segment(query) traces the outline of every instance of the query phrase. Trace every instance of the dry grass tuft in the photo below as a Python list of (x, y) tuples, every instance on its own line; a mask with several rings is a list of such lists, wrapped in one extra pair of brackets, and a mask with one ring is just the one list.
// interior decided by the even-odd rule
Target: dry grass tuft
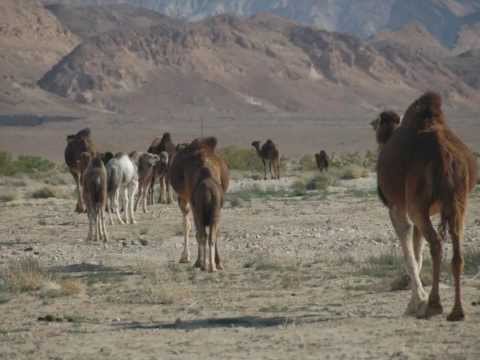
[(31, 198), (38, 199), (54, 198), (57, 197), (57, 193), (56, 192), (53, 188), (46, 186), (32, 192), (30, 195), (31, 195)]
[(7, 289), (13, 292), (22, 292), (39, 290), (42, 286), (49, 278), (48, 274), (41, 266), (37, 259), (30, 257), (26, 257), (10, 261), (1, 276), (6, 284)]

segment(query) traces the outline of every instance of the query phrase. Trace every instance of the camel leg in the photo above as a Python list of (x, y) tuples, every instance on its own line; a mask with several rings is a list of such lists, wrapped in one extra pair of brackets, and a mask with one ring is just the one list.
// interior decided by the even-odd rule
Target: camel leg
[(423, 263), (423, 252), (425, 243), (422, 235), (420, 231), (417, 226), (414, 226), (413, 238), (413, 242), (414, 252), (415, 257), (419, 274), (421, 273), (421, 271)]
[(123, 210), (122, 210), (124, 214), (123, 214), (125, 221), (124, 219), (124, 223), (128, 224), (129, 223), (128, 214), (129, 216), (128, 209), (128, 187), (126, 186), (124, 187), (123, 188)]
[(114, 205), (115, 201), (114, 194), (109, 194), (107, 200), (107, 209), (110, 221), (110, 225), (112, 225), (113, 227), (114, 223), (112, 214), (114, 211)]
[(190, 262), (189, 241), (189, 236), (192, 226), (189, 217), (190, 210), (190, 206), (187, 201), (180, 198), (178, 200), (180, 209), (181, 209), (183, 215), (184, 231), (184, 248), (180, 259), (180, 263), (186, 263)]
[(268, 162), (269, 166), (269, 170), (271, 179), (275, 179), (275, 176), (273, 175), (272, 168), (272, 162), (270, 159)]
[(218, 246), (218, 241), (220, 234), (220, 230), (218, 227), (217, 230), (215, 245), (215, 260), (216, 266), (218, 270), (222, 270), (224, 269), (222, 261), (219, 253)]
[(125, 224), (125, 223), (121, 217), (120, 210), (120, 203), (119, 205), (120, 199), (120, 189), (116, 189), (118, 190), (115, 190), (114, 199), (114, 208), (118, 221), (119, 219), (120, 224)]
[(280, 164), (279, 160), (276, 160), (275, 162), (276, 178), (279, 179), (280, 179)]
[(267, 171), (265, 159), (262, 158), (262, 160), (264, 168), (264, 180), (267, 180)]
[(167, 198), (167, 203), (170, 204), (172, 203), (172, 198), (170, 186), (170, 182), (167, 175), (165, 177), (166, 190), (167, 194), (166, 196)]
[[(136, 199), (135, 198), (134, 211), (136, 212), (138, 208), (138, 203), (142, 201), (143, 204), (142, 198), (143, 190), (143, 188), (141, 184), (139, 187), (138, 195)], [(144, 212), (146, 211), (144, 210), (143, 210)]]
[(103, 240), (105, 244), (108, 240), (108, 235), (105, 224), (105, 212), (103, 208), (101, 208), (100, 211), (100, 216), (101, 232), (103, 239)]
[(149, 190), (144, 188), (143, 191), (143, 199), (142, 197), (143, 203), (143, 211), (144, 213), (148, 213), (147, 202), (147, 198), (146, 194), (148, 191)]
[(86, 241), (88, 241), (86, 242), (92, 241), (93, 237), (93, 222), (92, 215), (91, 211), (87, 211), (87, 214), (89, 222), (89, 229)]
[(208, 244), (208, 253), (209, 257), (208, 264), (208, 271), (211, 272), (215, 272), (217, 271), (216, 266), (216, 243), (218, 230), (217, 224), (212, 224), (210, 227), (209, 231)]
[(100, 220), (99, 222), (100, 215), (98, 207), (97, 209), (96, 207), (94, 215), (95, 221), (95, 242), (98, 242), (101, 237)]
[(461, 273), (462, 275), (464, 264), (463, 248), (464, 228), (464, 213), (463, 209), (459, 209), (455, 215), (450, 217), (449, 222), (449, 233), (452, 239), (453, 251), (453, 255), (451, 264), (452, 272), (454, 278), (455, 296), (454, 305), (451, 312), (447, 317), (447, 321), (459, 321), (464, 320), (465, 316), (462, 304)]
[(137, 223), (134, 216), (134, 207), (133, 205), (136, 193), (137, 193), (138, 187), (138, 180), (134, 180), (129, 184), (128, 189), (129, 203), (128, 212), (129, 210), (130, 222), (131, 224), (135, 224)]
[(78, 195), (76, 208), (75, 211), (79, 213), (84, 213), (85, 211), (85, 206), (83, 200), (83, 190), (81, 184), (80, 176), (78, 175), (74, 175), (74, 178), (76, 183), (77, 195)]
[(429, 212), (428, 209), (414, 215), (414, 220), (419, 229), (424, 235), (430, 247), (430, 251), (432, 259), (433, 270), (432, 285), (428, 301), (428, 305), (423, 313), (417, 313), (417, 316), (424, 318), (428, 318), (435, 315), (441, 314), (443, 310), (440, 300), (439, 293), (440, 268), (442, 255), (442, 243), (430, 220)]
[(410, 277), (412, 284), (411, 293), (411, 298), (405, 314), (418, 314), (419, 312), (423, 312), (426, 305), (427, 296), (424, 290), (419, 276), (417, 264), (414, 255), (412, 236), (413, 225), (409, 221), (404, 210), (392, 208), (389, 213), (393, 226), (398, 237), (399, 237), (406, 265), (407, 271)]
[(159, 180), (160, 186), (160, 191), (158, 203), (163, 203), (165, 198), (165, 177), (163, 176), (161, 176)]

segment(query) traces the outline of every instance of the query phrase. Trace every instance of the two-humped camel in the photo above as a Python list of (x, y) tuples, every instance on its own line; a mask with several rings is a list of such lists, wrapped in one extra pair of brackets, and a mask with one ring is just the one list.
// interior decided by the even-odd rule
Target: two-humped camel
[[(160, 184), (160, 188), (159, 203), (166, 202), (171, 204), (172, 198), (171, 200), (170, 183), (168, 177), (169, 176), (165, 176), (166, 172), (162, 163), (158, 163), (158, 164), (152, 178), (152, 183), (150, 188), (149, 201), (153, 205), (153, 194), (155, 182), (158, 177)], [(169, 132), (165, 132), (161, 139), (155, 138), (151, 145), (148, 148), (147, 152), (159, 155), (160, 156), (162, 152), (166, 152), (168, 155), (168, 167), (170, 167), (176, 152), (176, 147), (172, 140)]]
[[(195, 140), (187, 146), (180, 149), (175, 156), (169, 170), (169, 177), (171, 185), (178, 195), (178, 203), (183, 215), (184, 225), (184, 248), (179, 262), (190, 262), (189, 244), (189, 233), (191, 229), (189, 214), (192, 206), (197, 233), (198, 255), (195, 265), (207, 270), (207, 256), (209, 261), (208, 270), (224, 269), (218, 251), (217, 239), (219, 231), (219, 222), (220, 210), (223, 204), (223, 197), (228, 188), (229, 180), (229, 174), (227, 164), (216, 152), (217, 139), (213, 137), (208, 137)], [(209, 246), (208, 257), (206, 246), (206, 227), (210, 228), (208, 242)]]
[(73, 177), (76, 184), (77, 194), (77, 202), (75, 211), (81, 213), (85, 211), (85, 206), (83, 200), (81, 179), (82, 175), (80, 164), (80, 160), (82, 152), (87, 152), (93, 156), (95, 152), (94, 146), (90, 136), (91, 132), (89, 128), (86, 128), (73, 135), (67, 135), (67, 144), (64, 153), (65, 161)]
[[(260, 148), (260, 141), (253, 141), (251, 145), (256, 149), (258, 155), (262, 160), (264, 167), (264, 179), (267, 180), (267, 164), (268, 162), (269, 171), (272, 179), (280, 179), (280, 157), (279, 152), (276, 146), (271, 139), (268, 139)], [(271, 171), (273, 166), (273, 172)]]
[[(400, 126), (393, 132), (380, 151), (377, 168), (378, 190), (381, 199), (388, 208), (393, 226), (399, 238), (412, 284), (412, 296), (406, 312), (427, 318), (443, 312), (439, 294), (440, 265), (442, 256), (442, 242), (448, 229), (453, 245), (452, 272), (454, 277), (455, 299), (453, 309), (446, 319), (452, 321), (464, 320), (464, 315), (460, 277), (463, 270), (463, 250), (464, 222), (468, 193), (475, 187), (477, 175), (476, 160), (470, 150), (453, 132), (447, 125), (443, 114), (441, 97), (433, 92), (427, 92), (411, 104), (406, 113)], [(422, 262), (421, 253), (423, 242), (423, 236), (429, 244), (433, 263), (433, 283), (428, 299), (419, 276)], [(434, 229), (430, 217), (435, 214), (440, 214), (439, 233)]]

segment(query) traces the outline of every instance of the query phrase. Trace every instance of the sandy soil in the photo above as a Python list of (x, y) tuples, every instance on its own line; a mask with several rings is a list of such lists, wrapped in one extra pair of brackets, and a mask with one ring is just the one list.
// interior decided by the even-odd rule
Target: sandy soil
[[(391, 283), (399, 273), (368, 264), (367, 259), (398, 251), (398, 245), (385, 210), (377, 199), (374, 191), (374, 178), (343, 181), (326, 193), (309, 193), (303, 196), (259, 195), (246, 200), (234, 201), (239, 191), (248, 192), (254, 182), (250, 180), (234, 181), (223, 215), (220, 248), (225, 260), (225, 270), (214, 274), (203, 273), (191, 266), (177, 263), (181, 252), (182, 232), (180, 212), (176, 205), (155, 205), (149, 214), (137, 213), (138, 225), (117, 225), (108, 227), (112, 238), (106, 250), (99, 244), (86, 242), (87, 216), (73, 213), (74, 203), (72, 197), (35, 200), (25, 196), (33, 185), (1, 179), (0, 193), (16, 187), (21, 196), (17, 200), (0, 204), (0, 268), (4, 271), (13, 259), (34, 256), (56, 279), (69, 278), (80, 284), (80, 292), (66, 296), (52, 296), (44, 284), (39, 291), (12, 293), (0, 289), (0, 359), (230, 359), (480, 359), (479, 326), (480, 308), (471, 304), (480, 301), (480, 278), (471, 273), (464, 275), (465, 305), (468, 319), (461, 323), (448, 323), (444, 315), (428, 320), (420, 320), (402, 315), (409, 299), (409, 290), (390, 291)], [(472, 197), (466, 230), (465, 249), (478, 249), (479, 239), (480, 197), (477, 191)], [(441, 292), (445, 312), (449, 311), (454, 298), (450, 274), (443, 273)], [(59, 186), (68, 196), (73, 190), (72, 185)], [(293, 179), (286, 179), (279, 186), (287, 187)], [(49, 314), (55, 321), (38, 321)], [(190, 249), (196, 253), (193, 235)], [(271, 182), (258, 181), (268, 188)], [(447, 257), (452, 254), (447, 245)]]

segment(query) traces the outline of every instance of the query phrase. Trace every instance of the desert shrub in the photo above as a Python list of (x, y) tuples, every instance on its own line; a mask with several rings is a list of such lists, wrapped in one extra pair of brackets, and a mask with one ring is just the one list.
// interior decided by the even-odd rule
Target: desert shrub
[(13, 260), (9, 262), (6, 268), (2, 273), (1, 276), (8, 290), (15, 292), (22, 292), (26, 291), (39, 290), (43, 284), (48, 278), (48, 274), (41, 266), (37, 259), (30, 257), (26, 257)]
[(263, 170), (263, 164), (261, 160), (254, 149), (250, 149), (242, 148), (235, 146), (229, 146), (219, 150), (222, 157), (227, 163), (230, 169), (243, 170), (253, 170), (258, 171)]
[(1, 151), (0, 154), (0, 175), (11, 176), (18, 174), (31, 174), (48, 171), (54, 168), (55, 164), (47, 159), (37, 156), (22, 155), (15, 159), (13, 157), (9, 152)]
[(8, 202), (13, 201), (17, 199), (18, 195), (16, 192), (9, 192), (1, 194), (0, 195), (0, 202)]
[(304, 195), (306, 194), (307, 188), (306, 183), (302, 180), (297, 180), (291, 185), (291, 189), (293, 193), (294, 196), (299, 196)]
[(309, 190), (317, 190), (322, 191), (326, 190), (330, 186), (334, 186), (336, 182), (336, 177), (333, 173), (329, 172), (331, 173), (322, 173), (313, 177), (308, 180), (306, 186), (308, 191)]
[(36, 199), (40, 199), (53, 198), (57, 197), (57, 196), (56, 192), (50, 187), (46, 186), (32, 192), (31, 195), (32, 198)]
[(355, 179), (356, 179), (369, 176), (368, 175), (368, 171), (369, 170), (364, 167), (352, 164), (343, 168), (341, 171), (340, 178), (344, 180)]
[(309, 171), (316, 170), (317, 168), (316, 162), (314, 158), (314, 156), (307, 154), (305, 155), (303, 155), (299, 160), (300, 169), (303, 171)]

